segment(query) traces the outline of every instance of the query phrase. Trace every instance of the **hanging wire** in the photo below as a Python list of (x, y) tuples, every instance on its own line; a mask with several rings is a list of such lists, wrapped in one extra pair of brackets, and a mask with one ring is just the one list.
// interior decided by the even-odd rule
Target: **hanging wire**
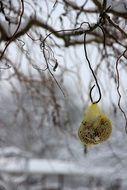
[(88, 63), (88, 65), (91, 71), (96, 83), (96, 85), (98, 89), (99, 97), (97, 101), (93, 101), (92, 94), (92, 90), (94, 89), (95, 85), (92, 86), (90, 90), (90, 99), (93, 104), (94, 104), (98, 103), (101, 99), (101, 90), (98, 82), (94, 72), (92, 68), (91, 64), (88, 57), (86, 47), (86, 32), (84, 35), (84, 50), (86, 59)]

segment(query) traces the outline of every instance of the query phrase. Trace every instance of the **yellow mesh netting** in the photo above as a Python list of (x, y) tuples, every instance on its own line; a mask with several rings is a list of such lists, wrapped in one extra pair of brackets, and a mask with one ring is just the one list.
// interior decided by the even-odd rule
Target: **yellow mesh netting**
[(82, 122), (79, 129), (78, 134), (79, 137), (81, 142), (85, 145), (93, 145), (101, 143), (107, 140), (110, 136), (112, 132), (112, 124), (110, 120), (101, 110), (97, 104), (91, 104), (93, 105), (89, 106), (85, 114)]

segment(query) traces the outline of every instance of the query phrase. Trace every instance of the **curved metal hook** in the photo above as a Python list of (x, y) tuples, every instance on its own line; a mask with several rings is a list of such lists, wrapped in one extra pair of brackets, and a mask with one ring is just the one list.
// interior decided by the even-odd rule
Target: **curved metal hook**
[(91, 102), (93, 103), (91, 104), (95, 104), (99, 103), (99, 102), (101, 99), (101, 92), (99, 87), (98, 91), (99, 89), (99, 95), (100, 95), (98, 100), (97, 101), (93, 101), (92, 94), (92, 90), (94, 89), (95, 85), (93, 85), (90, 90), (90, 94), (89, 92)]
[(84, 35), (84, 50), (86, 59), (88, 63), (88, 65), (91, 71), (96, 83), (97, 89), (98, 87), (99, 97), (97, 101), (93, 101), (92, 96), (92, 91), (95, 86), (94, 84), (90, 90), (90, 98), (92, 103), (94, 104), (98, 103), (101, 99), (101, 90), (99, 85), (95, 74), (91, 66), (91, 64), (88, 57), (86, 47), (86, 32)]

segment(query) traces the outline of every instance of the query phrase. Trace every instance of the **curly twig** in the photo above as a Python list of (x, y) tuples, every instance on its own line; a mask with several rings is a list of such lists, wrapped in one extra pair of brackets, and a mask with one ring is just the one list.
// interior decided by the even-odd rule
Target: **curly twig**
[(24, 11), (24, 4), (23, 0), (21, 0), (21, 13), (18, 25), (14, 33), (11, 38), (7, 43), (3, 51), (2, 50), (2, 54), (0, 56), (0, 61), (4, 55), (5, 52), (7, 48), (14, 39), (19, 29), (21, 22)]
[[(65, 96), (65, 94), (58, 82), (51, 71), (49, 67), (49, 64), (46, 57), (45, 53), (46, 47), (45, 49), (46, 43), (46, 41), (49, 36), (53, 34), (52, 32), (48, 34), (43, 40), (43, 42), (42, 40), (40, 46), (43, 52), (44, 57), (46, 64), (46, 69), (44, 70), (48, 70), (51, 75), (55, 81), (57, 85), (60, 89), (64, 96)], [(80, 27), (79, 27), (75, 29), (61, 30), (57, 31), (57, 33), (69, 31), (73, 31), (74, 32), (78, 31), (81, 27), (83, 23), (81, 23)], [(53, 69), (53, 71), (55, 71), (58, 65), (58, 63), (56, 59), (55, 60), (55, 65)], [(50, 47), (50, 49), (52, 52), (53, 54), (53, 51), (51, 49)], [(89, 26), (90, 27), (89, 23), (87, 23)], [(84, 23), (86, 23), (85, 21)]]
[(122, 112), (125, 119), (125, 123), (126, 121), (125, 126), (125, 130), (127, 134), (127, 117), (125, 111), (122, 109), (121, 104), (121, 94), (119, 89), (120, 85), (119, 79), (120, 81), (118, 67), (119, 61), (126, 51), (126, 49), (118, 58), (116, 62), (116, 68), (117, 82), (117, 90), (119, 97), (118, 102), (118, 106), (121, 111)]
[(86, 42), (85, 44), (86, 40), (86, 32), (84, 35), (84, 50), (86, 59), (88, 63), (88, 65), (91, 71), (96, 83), (98, 89), (99, 95), (99, 96), (98, 100), (94, 102), (92, 98), (92, 91), (95, 86), (94, 84), (90, 91), (90, 97), (91, 101), (93, 104), (98, 103), (101, 99), (101, 92), (100, 87), (98, 83), (97, 79), (93, 70), (90, 62), (88, 57), (86, 47)]
[(49, 72), (51, 76), (52, 76), (55, 81), (57, 85), (60, 89), (62, 93), (64, 96), (65, 98), (65, 94), (63, 90), (60, 85), (51, 71), (49, 67), (49, 65), (46, 57), (45, 50), (45, 44), (43, 42), (43, 53), (46, 64), (46, 68)]

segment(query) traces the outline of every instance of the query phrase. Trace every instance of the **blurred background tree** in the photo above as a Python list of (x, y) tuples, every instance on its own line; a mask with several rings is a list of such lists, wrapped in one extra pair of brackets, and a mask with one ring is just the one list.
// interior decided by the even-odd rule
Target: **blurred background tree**
[[(93, 154), (110, 150), (108, 156), (114, 155), (117, 163), (119, 157), (111, 147), (122, 148), (125, 152), (124, 140), (126, 137), (124, 126), (125, 122), (119, 108), (123, 108), (125, 120), (127, 111), (126, 104), (127, 103), (126, 96), (127, 87), (126, 80), (126, 62), (127, 54), (126, 50), (127, 44), (127, 2), (123, 0), (122, 1), (98, 0), (82, 0), (78, 1), (74, 0), (35, 0), (26, 1), (24, 0), (0, 0), (0, 101), (0, 119), (1, 123), (0, 128), (0, 137), (2, 150), (9, 147), (16, 147), (23, 151), (27, 152), (34, 157), (50, 159), (48, 158), (78, 161), (84, 160), (83, 148), (77, 139), (77, 133), (85, 108), (90, 102), (89, 92), (93, 84), (96, 84), (93, 94), (93, 99), (98, 99), (98, 90), (95, 79), (90, 70), (84, 50), (86, 47), (89, 60), (101, 90), (101, 99), (100, 103), (103, 108), (112, 119), (116, 129), (110, 143), (102, 145), (103, 149), (98, 147), (94, 149)], [(86, 35), (86, 39), (84, 41), (84, 35)], [(77, 157), (80, 153), (81, 157)], [(119, 116), (120, 119), (115, 119)]]

